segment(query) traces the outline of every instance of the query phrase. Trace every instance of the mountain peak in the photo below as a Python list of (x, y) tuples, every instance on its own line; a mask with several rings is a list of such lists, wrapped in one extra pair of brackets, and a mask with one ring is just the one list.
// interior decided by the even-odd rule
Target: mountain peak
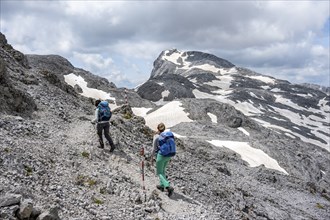
[(176, 49), (172, 49), (170, 50), (166, 50), (161, 53), (154, 63), (154, 67), (151, 74), (151, 78), (159, 76), (168, 73), (172, 73), (185, 76), (192, 74), (192, 68), (198, 68), (203, 69), (207, 71), (212, 71), (219, 68), (231, 68), (235, 66), (235, 65), (224, 59), (218, 57), (214, 55), (198, 51), (189, 51), (183, 52)]

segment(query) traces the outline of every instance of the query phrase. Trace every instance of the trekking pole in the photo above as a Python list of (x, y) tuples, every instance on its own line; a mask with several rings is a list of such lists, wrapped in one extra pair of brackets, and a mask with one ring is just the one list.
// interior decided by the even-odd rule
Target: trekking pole
[(140, 156), (142, 157), (141, 162), (141, 167), (142, 183), (142, 188), (145, 198), (145, 202), (146, 200), (146, 190), (144, 180), (145, 175), (144, 166), (144, 148), (143, 146), (140, 150)]
[(125, 102), (127, 106), (128, 104), (128, 100), (127, 93), (127, 89), (125, 87)]

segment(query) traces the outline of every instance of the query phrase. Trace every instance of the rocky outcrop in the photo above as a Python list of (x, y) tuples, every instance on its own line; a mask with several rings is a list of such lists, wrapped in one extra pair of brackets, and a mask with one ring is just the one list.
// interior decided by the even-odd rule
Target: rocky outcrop
[(157, 101), (161, 99), (164, 101), (171, 101), (175, 99), (182, 98), (194, 98), (192, 91), (195, 87), (188, 79), (182, 76), (174, 74), (165, 74), (167, 75), (162, 75), (154, 78), (154, 79), (148, 81), (138, 88), (137, 93), (143, 98), (152, 101)]
[(37, 107), (34, 101), (31, 96), (20, 88), (15, 87), (13, 82), (9, 78), (7, 73), (7, 69), (5, 61), (0, 57), (0, 80), (1, 84), (0, 85), (0, 113), (3, 113), (15, 115), (20, 115), (27, 116), (31, 115), (33, 111), (35, 111)]
[(34, 203), (32, 199), (27, 199), (23, 198), (23, 196), (19, 194), (11, 194), (9, 193), (2, 196), (0, 196), (0, 218), (3, 219), (13, 219), (24, 220), (28, 219), (33, 220), (58, 220), (60, 219), (58, 215), (58, 208), (54, 207), (47, 211), (42, 212), (39, 207), (34, 207)]
[(29, 68), (29, 65), (27, 59), (25, 55), (19, 51), (15, 50), (11, 45), (7, 43), (7, 39), (6, 39), (5, 35), (3, 35), (0, 31), (0, 47), (5, 51), (10, 54), (12, 58), (25, 68)]

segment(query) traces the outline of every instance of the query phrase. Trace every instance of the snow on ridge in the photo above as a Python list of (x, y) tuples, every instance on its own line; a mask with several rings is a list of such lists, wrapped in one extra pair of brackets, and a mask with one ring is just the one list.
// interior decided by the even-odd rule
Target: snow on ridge
[[(183, 70), (186, 70), (186, 72), (192, 69), (198, 69), (206, 71), (211, 71), (209, 72), (224, 74), (224, 75), (228, 74), (232, 74), (237, 73), (237, 69), (234, 67), (229, 69), (225, 68), (219, 68), (214, 65), (208, 64), (207, 63), (199, 65), (191, 65), (191, 62), (189, 62), (185, 59), (189, 56), (188, 55), (184, 56), (184, 52), (178, 51), (174, 52), (170, 55), (165, 55), (169, 52), (171, 52), (168, 50), (167, 49), (162, 57), (162, 59), (173, 63), (174, 64), (179, 66), (181, 66), (176, 68)], [(180, 63), (177, 61), (181, 58), (182, 63)], [(183, 75), (185, 74), (183, 73), (182, 73)]]
[(197, 65), (193, 66), (193, 68), (197, 68), (202, 70), (209, 71), (216, 73), (222, 73), (220, 72), (224, 69), (223, 68), (219, 68), (213, 65), (207, 64), (203, 64), (201, 65)]
[(242, 127), (238, 127), (237, 129), (243, 132), (246, 136), (250, 136), (250, 133), (247, 131)]
[(266, 100), (263, 96), (259, 97), (255, 94), (253, 92), (249, 92), (250, 96), (255, 98), (258, 99), (262, 100)]
[(263, 114), (263, 112), (259, 109), (255, 107), (250, 103), (248, 103), (253, 101), (249, 100), (248, 101), (250, 102), (241, 102), (239, 101), (235, 102), (227, 98), (226, 96), (220, 95), (217, 96), (202, 92), (196, 89), (194, 89), (193, 92), (196, 98), (203, 99), (208, 99), (206, 98), (213, 99), (220, 102), (229, 104), (233, 106), (238, 110), (242, 112), (244, 115), (249, 116), (253, 116)]
[(80, 86), (83, 92), (80, 94), (86, 97), (95, 98), (93, 99), (110, 100), (115, 100), (115, 98), (110, 96), (110, 93), (107, 93), (101, 90), (90, 88), (87, 86), (87, 82), (85, 81), (83, 77), (73, 74), (75, 73), (71, 73), (67, 75), (64, 75), (65, 82), (71, 86), (73, 87), (76, 85)]
[(282, 89), (276, 88), (274, 88), (269, 91), (274, 92), (285, 92), (281, 90)]
[(293, 139), (297, 138), (293, 135), (289, 133), (285, 133), (285, 135)]
[(273, 117), (269, 117), (279, 121), (285, 121), (287, 120), (283, 119), (272, 116)]
[[(330, 137), (320, 131), (329, 131), (329, 127), (324, 126), (323, 123), (325, 120), (330, 121), (330, 112), (326, 115), (319, 110), (315, 109), (308, 109), (315, 113), (321, 114), (326, 118), (323, 119), (314, 115), (310, 115), (309, 117), (304, 116), (285, 109), (281, 109), (274, 106), (268, 106), (274, 109), (274, 113), (282, 115), (293, 123), (299, 126), (304, 126), (311, 129), (311, 133), (327, 142), (324, 143), (314, 139), (307, 138), (295, 132), (280, 126), (274, 125), (262, 120), (254, 118), (253, 119), (258, 122), (263, 126), (267, 128), (272, 128), (280, 130), (298, 137), (303, 141), (307, 143), (311, 143), (326, 149), (326, 150), (330, 151)], [(245, 115), (248, 116), (256, 116), (264, 114), (259, 108), (257, 108), (247, 101), (248, 102), (241, 102), (239, 101), (235, 102), (229, 99), (224, 95), (213, 95), (199, 91), (196, 89), (192, 91), (196, 98), (203, 99), (213, 99), (220, 102), (230, 104)], [(306, 109), (299, 106), (292, 102), (285, 103), (284, 100), (279, 99), (279, 101), (297, 109), (297, 108)], [(325, 100), (319, 103), (325, 106)]]
[[(328, 102), (325, 97), (319, 101), (318, 106), (320, 106), (320, 108), (322, 111), (330, 113), (330, 106), (326, 105), (327, 101)], [(328, 117), (328, 120), (326, 121), (330, 121), (330, 117)], [(328, 113), (327, 116), (329, 116), (330, 116)]]
[(210, 118), (213, 123), (217, 123), (217, 116), (211, 113), (207, 113), (207, 114)]
[(170, 93), (169, 90), (166, 90), (161, 93), (163, 100), (166, 96), (167, 98)]
[(241, 155), (242, 160), (246, 161), (249, 165), (251, 167), (256, 167), (261, 165), (265, 165), (266, 168), (277, 170), (287, 175), (289, 174), (280, 166), (276, 160), (272, 158), (263, 151), (259, 149), (254, 148), (249, 145), (248, 142), (227, 141), (217, 140), (213, 140), (209, 141), (206, 141), (217, 147), (225, 147), (232, 150), (237, 153)]
[(175, 135), (173, 136), (180, 139), (181, 138), (187, 138), (187, 136), (184, 136), (174, 132), (171, 132)]
[(138, 107), (132, 107), (132, 110), (134, 114), (141, 117), (144, 117), (148, 114), (146, 113), (152, 109), (153, 108)]
[(183, 104), (179, 101), (171, 101), (155, 111), (148, 114), (144, 117), (146, 121), (146, 125), (155, 130), (157, 126), (160, 122), (163, 122), (167, 128), (173, 127), (174, 126), (182, 122), (190, 122), (194, 121), (192, 120), (188, 117), (188, 113), (184, 112), (184, 108), (180, 106)]
[(288, 106), (298, 110), (302, 110), (303, 111), (307, 109), (303, 107), (302, 107), (297, 104), (293, 102), (289, 99), (282, 97), (284, 96), (274, 94), (275, 98), (277, 99), (274, 101)]
[(264, 82), (268, 84), (275, 84), (275, 79), (265, 76), (260, 76), (262, 75), (258, 76), (254, 76), (246, 75), (246, 77), (247, 77), (258, 80)]
[[(186, 61), (185, 56), (183, 56), (183, 53), (185, 52), (178, 51), (174, 52), (170, 55), (165, 55), (170, 51), (168, 50), (167, 49), (162, 57), (162, 59), (173, 63), (176, 65), (181, 66), (181, 65), (183, 66), (179, 68), (182, 69), (187, 69), (191, 68), (189, 67), (191, 63)], [(182, 63), (179, 63), (178, 60), (180, 57), (182, 61)]]
[(216, 76), (217, 80), (213, 80), (210, 82), (208, 82), (204, 83), (204, 84), (212, 86), (215, 86), (221, 89), (222, 90), (226, 90), (230, 89), (231, 83), (233, 81), (233, 77), (231, 76), (225, 75), (227, 76)]
[[(317, 129), (309, 127), (312, 131), (310, 132), (312, 133), (316, 136), (327, 142), (328, 143), (324, 143), (314, 139), (308, 138), (300, 134), (280, 126), (274, 125), (260, 119), (255, 118), (251, 118), (261, 124), (263, 126), (267, 128), (272, 128), (284, 131), (286, 133), (291, 134), (295, 136), (300, 138), (303, 142), (310, 143), (323, 148), (330, 152), (330, 148), (329, 137), (318, 131), (321, 130), (323, 130), (318, 127)], [(292, 122), (294, 123), (295, 119), (296, 121), (298, 119), (293, 117), (295, 117), (292, 113), (292, 119), (290, 116), (289, 118), (293, 120)], [(308, 127), (308, 126), (307, 122), (304, 126)], [(299, 114), (297, 114), (297, 117), (299, 117)], [(305, 119), (301, 120), (304, 121), (304, 120)], [(329, 130), (329, 128), (326, 129)], [(298, 124), (300, 123), (295, 123)]]
[(314, 96), (308, 93), (309, 94), (298, 94), (300, 93), (296, 94), (297, 96), (306, 97), (312, 97)]

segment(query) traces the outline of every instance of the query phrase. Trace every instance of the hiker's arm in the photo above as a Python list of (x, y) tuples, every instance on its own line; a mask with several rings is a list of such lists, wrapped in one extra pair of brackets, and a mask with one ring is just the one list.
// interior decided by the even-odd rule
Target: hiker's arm
[(90, 122), (94, 123), (97, 123), (98, 121), (98, 108), (96, 108), (94, 116), (94, 119)]
[(157, 133), (155, 136), (154, 134), (153, 141), (153, 147), (151, 159), (153, 161), (158, 152), (159, 148), (158, 138), (159, 136)]

